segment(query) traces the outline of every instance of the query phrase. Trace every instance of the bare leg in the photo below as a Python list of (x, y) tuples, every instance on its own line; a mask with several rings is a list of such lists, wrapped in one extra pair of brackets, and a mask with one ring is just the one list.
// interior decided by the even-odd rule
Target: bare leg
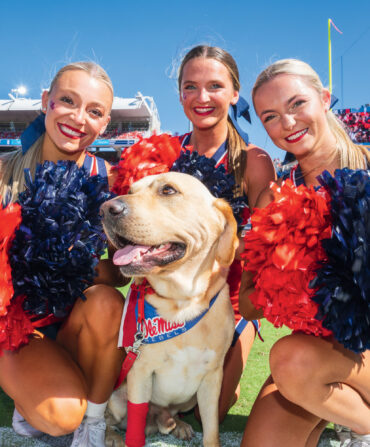
[(123, 307), (123, 296), (116, 290), (106, 285), (97, 285), (88, 289), (85, 293), (87, 297), (86, 301), (79, 300), (76, 305), (66, 324), (58, 334), (57, 341), (69, 351), (76, 362), (82, 370), (88, 387), (88, 400), (97, 403), (101, 403), (108, 400), (120, 371), (124, 356), (124, 351), (117, 348), (118, 333)]
[(293, 334), (279, 340), (273, 347), (271, 351), (270, 360), (272, 375), (279, 390), (287, 399), (323, 419), (349, 427), (354, 431), (360, 434), (370, 433), (370, 350), (360, 356), (346, 349), (337, 342), (303, 334)]
[(255, 338), (256, 331), (252, 323), (250, 321), (242, 333), (234, 346), (230, 348), (225, 358), (223, 374), (223, 378), (219, 403), (219, 422), (223, 421), (230, 408), (236, 403), (240, 395), (240, 380), (242, 375), (251, 349)]
[(32, 426), (44, 432), (57, 436), (71, 432), (78, 427), (83, 417), (86, 407), (86, 396), (87, 390), (84, 378), (79, 368), (72, 360), (68, 353), (54, 341), (40, 335), (35, 337), (28, 345), (23, 347), (17, 352), (5, 352), (0, 358), (0, 385), (7, 394), (13, 399), (18, 410)]
[[(275, 384), (270, 376), (263, 386), (254, 404), (251, 412), (249, 416), (242, 440), (241, 447), (310, 447), (316, 444), (308, 444), (310, 437), (314, 438), (313, 432), (321, 421), (320, 419), (288, 401), (279, 393)], [(320, 433), (315, 437), (318, 442)]]
[(9, 396), (13, 399), (18, 410), (32, 426), (44, 432), (57, 436), (74, 431), (80, 424), (85, 412), (87, 399), (97, 403), (105, 402), (111, 393), (122, 363), (123, 352), (116, 348), (119, 326), (123, 304), (122, 296), (113, 288), (102, 285), (92, 287), (86, 291), (87, 301), (78, 300), (75, 305), (65, 325), (58, 334), (57, 343), (39, 333), (35, 335), (29, 344), (23, 347), (17, 352), (5, 352), (0, 358), (0, 385)]
[[(234, 346), (230, 347), (225, 357), (222, 383), (219, 401), (219, 423), (223, 421), (229, 410), (237, 401), (240, 395), (240, 380), (242, 375), (251, 349), (254, 341), (256, 332), (253, 325), (250, 321), (242, 333)], [(198, 406), (195, 411), (195, 417), (200, 421)]]
[(307, 441), (306, 446), (307, 447), (317, 447), (318, 444), (321, 436), (328, 423), (328, 421), (326, 421), (322, 420), (313, 430), (310, 435)]

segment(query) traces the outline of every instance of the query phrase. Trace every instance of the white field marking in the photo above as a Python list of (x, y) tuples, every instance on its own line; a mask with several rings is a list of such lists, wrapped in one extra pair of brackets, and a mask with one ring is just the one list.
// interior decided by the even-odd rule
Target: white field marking
[[(70, 447), (72, 440), (72, 435), (70, 435), (59, 437), (53, 437), (45, 435), (38, 439), (26, 438), (15, 434), (11, 428), (7, 427), (0, 427), (0, 447)], [(147, 438), (146, 447), (198, 447), (202, 445), (202, 433), (196, 432), (194, 438), (190, 441), (181, 441), (170, 435), (152, 435)], [(239, 447), (243, 433), (235, 432), (224, 432), (220, 433), (221, 447)], [(324, 435), (319, 444), (318, 447), (339, 447), (339, 441), (331, 437)]]

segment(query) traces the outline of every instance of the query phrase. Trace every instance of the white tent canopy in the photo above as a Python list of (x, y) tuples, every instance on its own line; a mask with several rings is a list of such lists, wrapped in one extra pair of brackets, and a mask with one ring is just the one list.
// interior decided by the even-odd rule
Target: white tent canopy
[[(114, 97), (111, 115), (112, 121), (144, 121), (149, 122), (149, 130), (160, 132), (160, 122), (158, 112), (155, 104), (153, 98), (143, 96), (139, 91), (135, 98), (126, 98)], [(41, 99), (16, 98), (10, 94), (10, 99), (0, 100), (0, 123), (10, 122), (17, 123), (29, 123), (41, 112)]]

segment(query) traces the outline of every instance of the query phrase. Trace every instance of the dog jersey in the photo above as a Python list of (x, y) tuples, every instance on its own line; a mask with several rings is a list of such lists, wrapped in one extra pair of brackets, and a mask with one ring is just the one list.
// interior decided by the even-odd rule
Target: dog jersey
[[(235, 258), (230, 267), (227, 281), (230, 291), (230, 298), (234, 313), (236, 324), (242, 318), (239, 311), (239, 293), (241, 281), (241, 277), (243, 269), (242, 262)], [(216, 168), (220, 165), (224, 165), (226, 171), (228, 171), (228, 162), (226, 140), (217, 150), (211, 158), (216, 161)], [(191, 132), (178, 137), (182, 147), (186, 147), (190, 142)], [(250, 211), (248, 207), (245, 207), (243, 214), (243, 222), (246, 223), (250, 218)], [(245, 201), (248, 203), (247, 196)]]

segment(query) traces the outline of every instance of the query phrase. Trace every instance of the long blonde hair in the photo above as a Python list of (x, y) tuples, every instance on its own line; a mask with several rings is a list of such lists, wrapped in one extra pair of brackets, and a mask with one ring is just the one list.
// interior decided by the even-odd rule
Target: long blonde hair
[[(0, 156), (0, 198), (10, 197), (10, 201), (15, 201), (19, 193), (25, 189), (24, 173), (24, 169), (29, 168), (33, 177), (35, 172), (37, 163), (40, 163), (42, 159), (42, 148), (44, 136), (43, 134), (28, 150), (24, 155), (22, 152), (22, 148)], [(63, 73), (73, 70), (81, 70), (86, 72), (92, 77), (101, 81), (111, 90), (113, 99), (113, 88), (112, 83), (108, 75), (101, 66), (93, 62), (87, 62), (81, 61), (66, 65), (57, 72), (50, 85), (49, 92), (50, 93)]]
[[(337, 155), (339, 155), (340, 163), (340, 168), (348, 167), (351, 169), (366, 169), (369, 162), (370, 164), (370, 152), (366, 147), (353, 143), (341, 123), (330, 109), (326, 114), (329, 127), (336, 140)], [(317, 91), (321, 95), (324, 88), (322, 83), (318, 75), (309, 64), (299, 60), (293, 59), (283, 59), (274, 63), (269, 66), (259, 74), (252, 90), (252, 98), (254, 102), (256, 91), (264, 84), (281, 74), (286, 74), (299, 76), (305, 79), (307, 83)]]
[[(214, 59), (221, 63), (227, 68), (235, 91), (240, 91), (240, 86), (239, 73), (237, 65), (233, 57), (227, 52), (221, 48), (204, 45), (200, 45), (193, 48), (186, 54), (181, 63), (178, 75), (178, 83), (179, 91), (181, 91), (181, 84), (185, 65), (192, 59), (200, 57), (205, 58)], [(235, 178), (236, 183), (238, 186), (238, 193), (242, 193), (243, 189), (243, 179), (246, 162), (246, 144), (237, 131), (229, 116), (227, 123), (228, 131), (228, 163), (230, 172), (232, 172)]]

